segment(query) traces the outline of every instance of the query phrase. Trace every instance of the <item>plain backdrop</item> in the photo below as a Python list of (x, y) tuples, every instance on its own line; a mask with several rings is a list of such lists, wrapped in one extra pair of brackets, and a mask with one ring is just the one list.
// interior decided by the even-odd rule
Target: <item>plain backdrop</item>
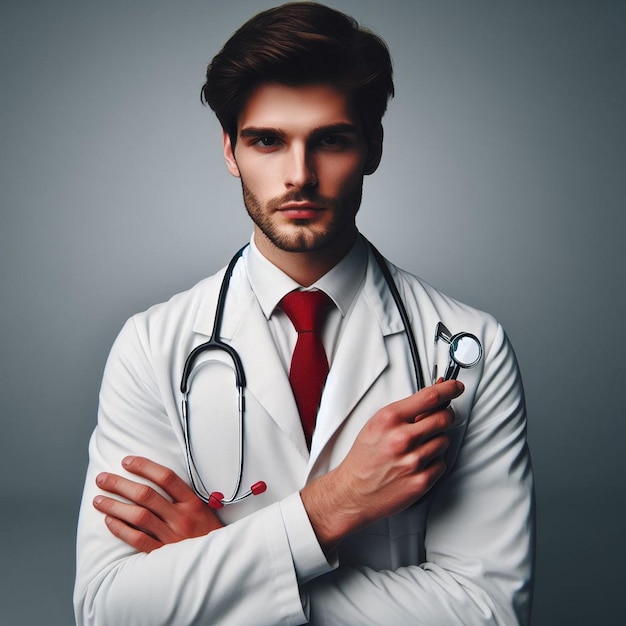
[[(397, 1), (337, 0), (330, 3), (372, 28), (388, 42), (394, 59), (397, 92), (385, 120), (385, 152), (380, 170), (368, 179), (358, 225), (385, 255), (453, 296), (495, 315), (504, 325), (516, 349), (526, 387), (531, 451), (536, 475), (539, 530), (535, 625), (617, 624), (621, 613), (626, 419), (622, 397), (624, 383), (626, 132), (626, 2), (608, 0), (501, 2), (490, 0)], [(87, 458), (87, 440), (95, 425), (100, 379), (110, 345), (126, 318), (218, 271), (251, 233), (237, 181), (228, 175), (221, 156), (219, 128), (210, 110), (200, 105), (199, 92), (207, 63), (241, 22), (272, 3), (258, 0), (232, 2), (144, 0), (0, 0), (0, 420), (0, 519), (1, 547), (0, 622), (4, 624), (70, 624), (74, 529)]]

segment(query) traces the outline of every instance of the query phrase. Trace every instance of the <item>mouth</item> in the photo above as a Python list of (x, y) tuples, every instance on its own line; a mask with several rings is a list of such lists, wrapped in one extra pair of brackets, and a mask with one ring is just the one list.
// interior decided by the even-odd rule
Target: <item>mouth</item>
[(307, 201), (302, 202), (289, 202), (278, 207), (278, 211), (284, 216), (289, 219), (312, 219), (318, 216), (324, 209), (324, 207)]

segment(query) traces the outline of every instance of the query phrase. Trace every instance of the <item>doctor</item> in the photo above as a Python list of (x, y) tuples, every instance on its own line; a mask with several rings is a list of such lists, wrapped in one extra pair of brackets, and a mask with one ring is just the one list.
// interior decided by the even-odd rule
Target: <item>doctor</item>
[[(245, 205), (254, 225), (250, 244), (235, 264), (225, 300), (220, 339), (238, 352), (245, 372), (245, 412), (240, 424), (231, 360), (222, 352), (203, 352), (192, 367), (185, 420), (180, 381), (188, 354), (211, 335), (224, 270), (128, 321), (115, 342), (106, 365), (79, 522), (75, 603), (77, 624), (236, 624), (527, 624), (532, 592), (533, 513), (531, 468), (526, 444), (524, 398), (514, 354), (500, 325), (492, 317), (453, 300), (392, 265), (392, 275), (407, 309), (427, 385), (418, 392), (402, 320), (372, 252), (356, 226), (364, 176), (376, 170), (382, 154), (382, 118), (393, 89), (390, 58), (383, 42), (342, 14), (318, 4), (294, 3), (258, 14), (238, 30), (209, 66), (203, 94), (224, 128), (223, 150), (228, 170), (241, 181)], [(329, 371), (305, 371), (305, 383), (321, 375), (323, 390), (311, 422), (294, 373), (299, 338), (285, 296), (305, 290), (326, 302), (311, 336)], [(445, 372), (449, 353), (435, 335), (440, 321), (453, 332), (467, 331), (479, 337), (485, 355), (475, 368), (460, 371), (459, 379), (431, 385), (431, 372)], [(200, 498), (221, 492), (220, 502), (236, 499), (261, 480), (268, 490), (214, 510)], [(305, 368), (319, 357), (304, 356)]]

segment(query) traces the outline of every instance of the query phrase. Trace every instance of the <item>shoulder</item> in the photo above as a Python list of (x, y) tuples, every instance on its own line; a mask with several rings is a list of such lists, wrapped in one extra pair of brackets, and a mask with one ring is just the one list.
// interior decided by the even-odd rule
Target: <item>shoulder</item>
[(431, 308), (448, 317), (461, 318), (469, 322), (473, 321), (490, 324), (498, 323), (491, 314), (480, 309), (457, 300), (421, 278), (403, 269), (395, 268), (396, 274), (396, 279), (400, 284), (408, 301), (424, 310)]
[(514, 405), (523, 395), (516, 355), (503, 327), (493, 315), (452, 298), (418, 277), (401, 269), (395, 268), (395, 280), (398, 285), (412, 321), (413, 327), (423, 334), (422, 340), (428, 343), (433, 342), (438, 322), (442, 322), (453, 335), (462, 332), (469, 332), (476, 336), (482, 345), (484, 357), (476, 367), (465, 371), (463, 378), (465, 383), (474, 387), (477, 400), (486, 393), (489, 398), (504, 396), (509, 392)]
[[(397, 288), (414, 326), (430, 329), (432, 325), (433, 332), (438, 322), (442, 322), (449, 328), (452, 333), (461, 332), (471, 332), (490, 344), (494, 339), (499, 327), (498, 321), (489, 313), (464, 303), (448, 295), (421, 278), (387, 261), (388, 266)], [(370, 263), (369, 282), (382, 298), (388, 297), (385, 293), (388, 289), (375, 260), (371, 256)]]

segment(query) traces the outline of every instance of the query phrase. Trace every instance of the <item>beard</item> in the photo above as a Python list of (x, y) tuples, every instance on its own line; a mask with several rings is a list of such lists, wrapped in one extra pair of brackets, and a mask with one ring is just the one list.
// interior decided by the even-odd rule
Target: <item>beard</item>
[[(320, 195), (314, 190), (300, 190), (269, 200), (265, 206), (261, 202), (242, 180), (243, 199), (247, 212), (254, 223), (274, 246), (286, 252), (310, 252), (320, 250), (328, 246), (340, 236), (348, 236), (352, 239), (356, 230), (354, 226), (354, 218), (360, 206), (362, 191), (362, 186), (341, 201)], [(273, 218), (277, 209), (288, 202), (302, 202), (303, 200), (324, 207), (333, 217), (320, 228), (309, 219), (293, 220), (290, 228), (283, 227)]]

